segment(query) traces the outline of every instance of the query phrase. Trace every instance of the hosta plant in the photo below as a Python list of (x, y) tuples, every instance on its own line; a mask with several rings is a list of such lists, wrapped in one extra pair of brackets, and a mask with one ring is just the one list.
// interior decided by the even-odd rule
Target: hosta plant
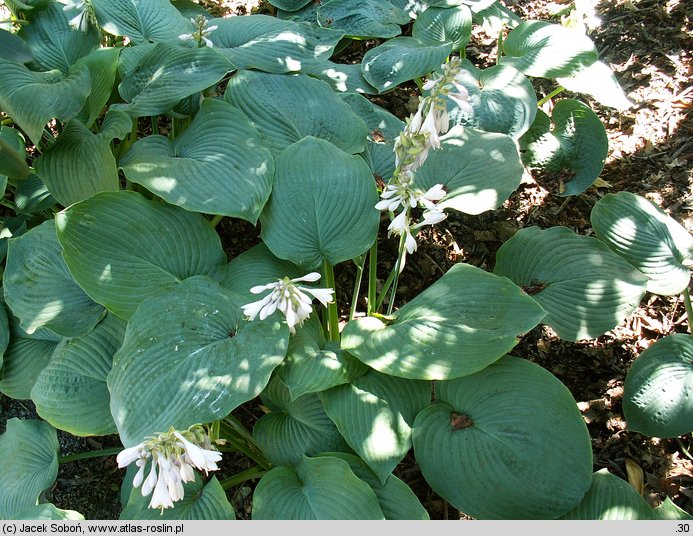
[[(271, 13), (216, 19), (195, 3), (179, 0), (7, 0), (8, 18), (0, 32), (0, 169), (4, 211), (2, 242), (4, 307), (0, 307), (0, 393), (34, 402), (40, 420), (11, 420), (0, 440), (0, 517), (73, 519), (81, 514), (53, 507), (42, 494), (56, 478), (60, 453), (56, 429), (78, 436), (119, 435), (118, 467), (124, 468), (122, 519), (231, 519), (236, 516), (225, 490), (253, 480), (252, 518), (427, 519), (429, 515), (414, 492), (393, 473), (410, 453), (433, 491), (468, 516), (489, 519), (598, 518), (614, 504), (629, 504), (622, 517), (658, 515), (612, 476), (594, 470), (589, 434), (570, 391), (548, 371), (512, 353), (522, 336), (543, 323), (567, 341), (593, 339), (616, 327), (638, 306), (646, 291), (669, 295), (687, 290), (693, 238), (652, 204), (625, 193), (606, 196), (593, 209), (595, 236), (581, 236), (567, 228), (523, 228), (499, 249), (493, 272), (460, 262), (406, 304), (397, 292), (399, 279), (419, 247), (421, 230), (441, 223), (451, 213), (478, 214), (499, 208), (518, 187), (527, 167), (560, 179), (555, 195), (579, 195), (596, 181), (608, 154), (604, 126), (579, 94), (618, 108), (629, 104), (585, 31), (546, 21), (522, 21), (498, 0), (274, 1)], [(626, 383), (626, 418), (635, 431), (667, 437), (691, 432), (691, 335), (679, 334), (657, 343), (637, 360)], [(260, 227), (260, 241), (229, 259), (216, 229), (223, 217)], [(465, 57), (475, 25), (498, 36), (498, 64), (481, 69)], [(408, 117), (396, 117), (371, 98), (405, 85), (419, 88), (418, 108)], [(350, 302), (338, 303), (334, 268), (345, 262), (357, 267)], [(251, 469), (220, 480), (216, 475), (230, 451), (247, 455)], [(577, 98), (536, 98), (535, 78), (556, 80)], [(376, 280), (379, 249), (390, 239), (397, 250), (397, 261), (386, 279)], [(360, 63), (344, 63), (341, 54), (354, 40), (374, 39)], [(263, 407), (266, 413), (249, 429), (232, 414), (245, 403)]]

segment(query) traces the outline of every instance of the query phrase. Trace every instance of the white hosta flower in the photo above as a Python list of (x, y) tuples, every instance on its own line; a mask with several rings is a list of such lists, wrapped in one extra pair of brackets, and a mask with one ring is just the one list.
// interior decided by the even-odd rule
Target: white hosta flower
[(207, 37), (210, 33), (218, 28), (218, 25), (208, 26), (208, 20), (203, 16), (199, 16), (196, 18), (191, 18), (190, 20), (195, 28), (192, 34), (183, 34), (178, 36), (178, 38), (184, 41), (196, 41), (200, 47), (204, 45), (210, 48), (214, 46), (212, 41)]
[(220, 452), (211, 450), (204, 449), (192, 443), (184, 438), (177, 430), (174, 434), (181, 442), (183, 447), (193, 466), (202, 471), (206, 474), (210, 471), (215, 471), (219, 469), (216, 463), (221, 460), (222, 456)]
[(278, 310), (284, 314), (290, 333), (295, 334), (295, 327), (300, 325), (311, 315), (313, 299), (318, 299), (322, 305), (326, 306), (334, 300), (334, 289), (317, 288), (295, 285), (299, 282), (317, 282), (321, 276), (316, 272), (312, 272), (302, 277), (291, 279), (285, 277), (269, 284), (251, 287), (250, 292), (254, 294), (259, 294), (269, 290), (271, 292), (261, 300), (247, 304), (242, 306), (244, 314), (252, 321), (259, 315), (260, 320), (263, 320)]
[(63, 11), (70, 11), (74, 10), (78, 12), (78, 14), (69, 20), (68, 24), (72, 29), (87, 32), (89, 27), (90, 15), (88, 11), (89, 7), (86, 0), (57, 0), (64, 5)]

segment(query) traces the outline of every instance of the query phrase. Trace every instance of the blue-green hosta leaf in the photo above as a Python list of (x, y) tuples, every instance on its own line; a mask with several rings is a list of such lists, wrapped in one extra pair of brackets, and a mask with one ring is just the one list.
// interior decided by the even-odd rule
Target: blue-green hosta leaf
[(270, 148), (276, 156), (288, 146), (308, 136), (313, 136), (327, 140), (348, 153), (355, 154), (363, 151), (367, 134), (367, 126), (346, 104), (341, 101), (327, 83), (302, 75), (277, 75), (248, 70), (240, 72), (231, 78), (225, 93), (225, 100), (241, 109), (266, 139)]
[(300, 464), (294, 467), (281, 466), (271, 469), (259, 482), (254, 492), (252, 516), (253, 520), (355, 520), (384, 519), (383, 513), (378, 504), (377, 497), (371, 487), (352, 472), (347, 462), (334, 457), (320, 457), (310, 458), (304, 457)]
[(422, 43), (431, 44), (451, 42), (453, 51), (463, 50), (471, 38), (472, 12), (467, 5), (462, 4), (452, 8), (440, 8), (430, 7), (417, 17), (412, 28), (412, 36)]
[(56, 201), (41, 178), (34, 173), (30, 173), (28, 177), (18, 182), (15, 192), (15, 207), (18, 214), (30, 215), (47, 210), (55, 205)]
[[(604, 166), (608, 151), (608, 140), (605, 128), (598, 116), (584, 103), (571, 99), (565, 99), (558, 102), (552, 111), (551, 119), (541, 110), (537, 111), (534, 123), (519, 141), (524, 163), (529, 166), (537, 167), (553, 175), (559, 174), (565, 171), (571, 175), (566, 178), (560, 178), (557, 193), (562, 196), (578, 195), (590, 187), (599, 176)], [(555, 127), (550, 131), (552, 121)]]
[(286, 358), (277, 370), (277, 374), (288, 389), (292, 400), (308, 393), (318, 393), (332, 387), (350, 382), (367, 371), (367, 367), (340, 348), (339, 342), (326, 342), (318, 316), (311, 316), (296, 332), (291, 338)]
[(523, 20), (499, 1), (495, 0), (489, 3), (487, 7), (479, 9), (471, 5), (473, 16), (473, 22), (479, 25), (482, 30), (488, 35), (496, 36), (505, 28), (516, 28)]
[(4, 217), (0, 218), (0, 260), (4, 260), (6, 256), (9, 239), (14, 236), (18, 236), (27, 231), (27, 215), (20, 215), (16, 217)]
[(648, 277), (647, 290), (660, 295), (677, 295), (688, 286), (690, 279), (690, 269), (687, 265), (693, 258), (693, 236), (680, 224), (656, 205), (647, 199), (629, 192), (620, 192), (606, 195), (596, 203), (591, 213), (591, 222), (597, 237)]
[(96, 14), (97, 20), (101, 28), (107, 32), (117, 36), (127, 36), (136, 45), (148, 42), (173, 41), (177, 40), (179, 35), (192, 33), (193, 29), (192, 25), (188, 19), (184, 18), (169, 0), (91, 0), (91, 4)]
[(119, 93), (128, 104), (118, 106), (131, 115), (136, 116), (158, 115), (169, 111), (183, 98), (212, 86), (221, 80), (233, 67), (224, 56), (213, 48), (191, 48), (175, 43), (158, 43), (142, 57), (136, 67), (129, 71), (118, 86)]
[(126, 325), (124, 320), (109, 314), (88, 334), (78, 338), (63, 340), (56, 348), (48, 364), (39, 374), (31, 392), (31, 397), (35, 404), (39, 415), (55, 427), (76, 436), (105, 435), (113, 434), (117, 432), (110, 410), (110, 397), (106, 383), (106, 377), (111, 368), (113, 356), (122, 343)]
[(120, 185), (116, 161), (110, 146), (113, 139), (122, 140), (131, 131), (132, 121), (126, 113), (116, 110), (108, 110), (99, 132), (95, 134), (78, 120), (71, 120), (65, 127), (55, 143), (39, 157), (34, 166), (54, 198), (65, 207), (87, 199), (100, 192), (118, 192)]
[(522, 73), (507, 65), (496, 65), (480, 71), (466, 59), (457, 80), (468, 90), (472, 113), (463, 110), (450, 99), (447, 104), (450, 116), (452, 122), (470, 126), (483, 131), (503, 133), (517, 139), (529, 129), (533, 122), (537, 112), (537, 101), (535, 91), (530, 81)]
[(40, 10), (44, 8), (48, 5), (51, 0), (5, 0), (5, 4), (9, 7), (13, 8), (15, 12), (16, 11), (23, 11), (30, 12), (33, 10)]
[(4, 367), (0, 376), (0, 392), (9, 397), (22, 400), (31, 398), (31, 390), (38, 376), (48, 363), (55, 349), (63, 338), (46, 329), (39, 329), (31, 335), (22, 330), (17, 319), (13, 317), (10, 320), (10, 341), (3, 357)]
[(580, 503), (574, 508), (559, 518), (565, 520), (648, 520), (653, 519), (652, 509), (630, 483), (612, 474), (606, 469), (601, 469), (593, 474), (591, 486)]
[(502, 357), (517, 344), (519, 335), (527, 332), (537, 325), (545, 315), (543, 309), (509, 280), (464, 263), (457, 263), (435, 283), (394, 313), (392, 320), (384, 321), (374, 317), (357, 318), (346, 325), (342, 335), (342, 347), (369, 366), (386, 374), (412, 379), (450, 379), (471, 374), (480, 370)]
[(327, 83), (335, 92), (350, 93), (359, 93), (373, 95), (378, 94), (378, 90), (369, 83), (364, 78), (360, 63), (348, 64), (342, 64), (329, 61), (321, 61), (304, 66), (302, 73), (315, 77)]
[(655, 437), (668, 438), (687, 434), (693, 431), (693, 336), (686, 334), (673, 334), (657, 341), (638, 356), (627, 373), (624, 385), (623, 409), (628, 429)]
[(245, 219), (255, 224), (270, 194), (274, 172), (274, 163), (269, 150), (263, 146), (259, 135), (243, 113), (222, 100), (205, 99), (189, 127), (172, 142), (163, 136), (148, 136), (135, 143), (119, 164), (130, 181), (140, 184), (169, 202), (190, 211), (217, 214)]
[(378, 477), (381, 483), (385, 484), (391, 472), (407, 454), (411, 447), (411, 428), (417, 413), (430, 403), (431, 393), (431, 382), (409, 380), (382, 374), (371, 369), (368, 373), (357, 378), (349, 384), (338, 386), (320, 393), (326, 411), (348, 443)]
[(498, 208), (520, 184), (524, 170), (514, 140), (505, 134), (489, 133), (467, 127), (455, 126), (445, 136), (441, 137), (441, 149), (429, 152), (428, 156), (424, 163), (417, 171), (415, 177), (415, 185), (424, 191), (437, 184), (442, 184), (447, 194), (439, 203), (440, 208), (451, 208), (469, 214), (476, 214)]
[(315, 269), (325, 261), (333, 265), (360, 255), (370, 247), (377, 234), (379, 215), (374, 207), (378, 199), (375, 182), (367, 165), (360, 157), (346, 153), (327, 141), (312, 137), (307, 137), (287, 148), (276, 160), (276, 174), (272, 194), (260, 218), (262, 240), (277, 257), (289, 260), (308, 269)]
[(109, 100), (112, 93), (116, 78), (119, 57), (122, 49), (113, 47), (105, 47), (96, 50), (78, 61), (78, 64), (84, 64), (89, 71), (91, 79), (91, 90), (83, 108), (76, 118), (83, 123), (86, 127), (90, 128), (102, 112)]
[(615, 76), (611, 68), (605, 63), (597, 60), (595, 63), (569, 77), (557, 77), (557, 83), (574, 93), (583, 93), (592, 96), (596, 101), (605, 106), (609, 106), (618, 110), (625, 110), (631, 107), (633, 104), (626, 96)]
[(274, 376), (261, 395), (262, 401), (271, 411), (258, 420), (253, 429), (253, 437), (267, 459), (275, 466), (288, 465), (299, 466), (304, 456), (313, 456), (321, 452), (334, 451), (350, 451), (334, 423), (328, 416), (318, 395), (314, 394), (307, 394), (292, 400), (286, 387), (278, 377)]
[(319, 456), (333, 457), (346, 461), (353, 472), (358, 478), (366, 482), (374, 492), (386, 520), (430, 520), (429, 515), (413, 491), (401, 480), (391, 474), (383, 484), (378, 477), (361, 458), (352, 454), (333, 452), (320, 454)]
[(33, 50), (33, 60), (32, 65), (38, 70), (47, 71), (55, 69), (67, 75), (71, 66), (80, 59), (99, 47), (100, 43), (100, 35), (98, 30), (91, 24), (86, 32), (71, 28), (67, 23), (75, 14), (73, 9), (67, 12), (63, 10), (63, 5), (59, 3), (52, 3), (32, 17), (30, 24), (23, 26), (19, 34)]
[(271, 373), (285, 356), (288, 342), (288, 329), (274, 316), (262, 321), (251, 322), (244, 320), (240, 302), (236, 296), (207, 277), (192, 277), (168, 291), (163, 291), (143, 301), (128, 323), (123, 344), (114, 357), (112, 369), (108, 376), (108, 387), (111, 393), (111, 410), (124, 446), (132, 446), (148, 435), (167, 430), (171, 426), (184, 430), (192, 424), (220, 419), (241, 404), (257, 396), (267, 384)]
[(25, 179), (29, 174), (30, 170), (26, 163), (25, 144), (24, 138), (18, 130), (14, 128), (0, 126), (0, 176), (5, 184), (0, 193), (4, 196), (8, 176), (17, 179)]
[(2, 378), (3, 364), (3, 355), (7, 349), (9, 344), (10, 338), (10, 327), (7, 312), (4, 305), (0, 305), (0, 379)]
[(20, 64), (0, 60), (0, 108), (9, 115), (37, 146), (40, 141), (44, 127), (49, 120), (55, 118), (65, 122), (75, 117), (81, 110), (90, 91), (90, 77), (88, 69), (81, 65), (72, 69), (69, 75), (65, 76), (59, 71), (35, 72)]
[(209, 36), (218, 51), (226, 56), (237, 69), (256, 69), (271, 73), (283, 73), (301, 71), (308, 64), (327, 60), (332, 54), (336, 45), (343, 36), (341, 32), (283, 20), (265, 15), (251, 15), (212, 20), (209, 24), (219, 26)]
[(572, 341), (595, 338), (616, 327), (637, 308), (645, 292), (646, 278), (596, 238), (578, 235), (566, 227), (554, 227), (544, 230), (537, 227), (528, 227), (521, 230), (501, 246), (497, 253), (494, 273), (509, 278), (517, 285), (527, 290), (547, 313), (543, 322), (551, 327), (562, 339)]
[(653, 509), (653, 514), (655, 519), (664, 520), (693, 520), (693, 516), (685, 511), (677, 505), (667, 496), (660, 505)]
[(362, 60), (362, 69), (366, 80), (381, 92), (392, 89), (402, 83), (422, 76), (435, 70), (442, 64), (452, 51), (452, 42), (425, 44), (411, 37), (397, 37), (367, 51)]
[(58, 471), (58, 456), (59, 448), (56, 430), (47, 423), (37, 420), (21, 420), (14, 418), (8, 420), (5, 433), (0, 436), (0, 519), (11, 518), (27, 509), (36, 505), (39, 495), (55, 481)]
[(567, 388), (546, 370), (526, 360), (506, 356), (476, 374), (436, 384), (436, 403), (417, 414), (413, 427), (413, 443), (416, 460), (426, 480), (441, 497), (466, 514), (481, 519), (553, 519), (564, 514), (579, 503), (590, 486), (592, 479), (592, 453), (589, 433), (573, 398)]
[(353, 93), (348, 93), (342, 96), (342, 100), (349, 104), (354, 112), (366, 122), (369, 132), (365, 151), (361, 154), (371, 168), (374, 175), (387, 182), (391, 178), (395, 168), (394, 142), (404, 128), (404, 122), (386, 110), (372, 103), (363, 96)]
[(204, 16), (208, 21), (214, 18), (207, 10), (192, 0), (171, 0), (172, 5), (179, 11), (184, 18), (189, 19), (193, 19), (200, 15)]
[(162, 510), (149, 508), (151, 496), (143, 497), (139, 488), (132, 488), (127, 505), (120, 514), (119, 520), (150, 520), (154, 521), (169, 520), (235, 520), (236, 516), (233, 506), (229, 503), (224, 490), (214, 475), (206, 484), (199, 474), (195, 472), (195, 481), (184, 484), (184, 495), (182, 499), (174, 504), (174, 508), (170, 508)]
[(15, 316), (19, 318), (22, 329), (31, 335), (39, 328), (44, 327), (66, 337), (75, 337), (83, 335), (92, 330), (105, 314), (104, 308), (89, 298), (73, 279), (63, 259), (60, 245), (57, 240), (54, 221), (49, 220), (20, 236), (11, 239), (9, 243), (6, 269), (3, 276), (3, 283), (5, 300)]
[(599, 57), (595, 46), (591, 39), (580, 30), (567, 28), (558, 24), (534, 20), (529, 20), (521, 23), (509, 33), (503, 44), (503, 55), (500, 59), (500, 63), (510, 65), (527, 76), (551, 78), (571, 76), (580, 70), (594, 63)]
[(27, 43), (22, 39), (16, 35), (4, 29), (0, 29), (0, 59), (3, 60), (13, 62), (26, 64), (33, 60), (33, 52)]
[(56, 508), (52, 503), (42, 503), (28, 508), (11, 518), (14, 520), (30, 520), (34, 521), (43, 520), (55, 520), (78, 521), (83, 521), (84, 517), (81, 513), (71, 510), (65, 510)]
[(401, 25), (409, 24), (410, 19), (409, 15), (401, 9), (396, 7), (386, 0), (330, 0), (317, 5), (316, 21), (319, 26), (343, 32), (349, 37), (356, 38), (390, 38), (402, 33)]
[(270, 0), (269, 3), (278, 8), (282, 10), (289, 11), (296, 11), (302, 8), (311, 2), (311, 0)]
[(203, 216), (169, 205), (150, 201), (135, 192), (122, 191), (100, 193), (89, 199), (68, 208), (56, 215), (56, 228), (67, 266), (76, 281), (94, 301), (101, 304), (120, 317), (128, 319), (146, 297), (177, 285), (186, 278), (196, 275), (206, 275), (218, 280), (222, 280), (226, 259), (218, 236)]

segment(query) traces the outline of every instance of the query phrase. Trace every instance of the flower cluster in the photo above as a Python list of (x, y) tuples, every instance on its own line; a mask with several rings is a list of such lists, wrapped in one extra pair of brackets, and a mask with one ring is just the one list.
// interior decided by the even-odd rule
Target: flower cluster
[(195, 18), (191, 18), (190, 20), (195, 28), (192, 34), (183, 34), (178, 36), (178, 38), (184, 41), (194, 41), (198, 43), (198, 47), (206, 46), (209, 47), (213, 47), (213, 42), (207, 37), (210, 33), (218, 28), (218, 25), (208, 26), (208, 20), (202, 15), (200, 15)]
[[(206, 473), (219, 469), (216, 463), (222, 459), (221, 453), (213, 449), (211, 440), (203, 427), (195, 424), (187, 430), (180, 432), (171, 427), (167, 432), (148, 438), (138, 445), (125, 449), (119, 453), (116, 459), (119, 467), (123, 468), (134, 462), (139, 469), (131, 485), (136, 488), (141, 487), (142, 496), (152, 495), (149, 508), (172, 508), (175, 502), (181, 500), (184, 495), (183, 483), (195, 481), (194, 468)], [(149, 463), (149, 473), (145, 479), (146, 467)]]
[(314, 288), (296, 285), (299, 282), (317, 282), (321, 276), (316, 272), (312, 272), (302, 277), (291, 279), (285, 277), (269, 284), (251, 287), (250, 292), (254, 294), (259, 294), (268, 291), (272, 291), (262, 299), (242, 306), (244, 314), (252, 321), (258, 316), (262, 321), (277, 310), (282, 312), (291, 333), (295, 334), (295, 327), (301, 325), (310, 315), (312, 311), (312, 302), (314, 298), (319, 300), (325, 307), (334, 300), (334, 289), (328, 288)]
[(90, 0), (58, 0), (58, 2), (64, 5), (63, 11), (70, 11), (74, 10), (79, 13), (71, 19), (70, 19), (68, 23), (71, 28), (83, 32), (87, 32), (89, 28), (90, 22), (96, 22), (96, 18), (91, 5)]

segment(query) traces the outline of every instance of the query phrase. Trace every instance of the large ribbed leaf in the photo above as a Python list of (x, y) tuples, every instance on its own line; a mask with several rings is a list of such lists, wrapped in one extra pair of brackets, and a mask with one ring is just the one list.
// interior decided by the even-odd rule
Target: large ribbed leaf
[(136, 67), (128, 72), (118, 86), (119, 93), (128, 104), (117, 106), (134, 116), (158, 115), (168, 111), (184, 98), (212, 86), (221, 80), (233, 67), (224, 56), (212, 48), (191, 48), (175, 43), (158, 43), (142, 57)]
[(598, 60), (598, 54), (595, 46), (591, 39), (580, 30), (568, 28), (557, 24), (544, 21), (530, 20), (521, 23), (509, 33), (503, 44), (503, 55), (500, 59), (500, 63), (512, 66), (527, 76), (551, 78), (569, 76), (590, 65)]
[(315, 394), (307, 394), (292, 400), (286, 386), (275, 375), (261, 395), (262, 403), (272, 411), (257, 421), (253, 429), (253, 437), (267, 459), (275, 466), (285, 465), (298, 466), (304, 456), (313, 456), (321, 452), (334, 451), (350, 451), (334, 423), (328, 416), (319, 397)]
[(528, 292), (543, 307), (547, 314), (542, 322), (552, 327), (562, 339), (572, 341), (595, 338), (616, 327), (637, 308), (645, 292), (646, 278), (596, 238), (578, 235), (566, 227), (554, 227), (544, 230), (537, 227), (528, 227), (519, 231), (498, 250), (494, 273), (509, 278)]
[(477, 3), (482, 5), (489, 4), (485, 7), (479, 7), (471, 6), (473, 14), (473, 22), (479, 25), (486, 34), (496, 36), (506, 28), (516, 28), (523, 20), (498, 0), (494, 0), (491, 2)]
[(333, 265), (360, 255), (370, 247), (377, 234), (379, 219), (378, 211), (374, 207), (378, 199), (375, 182), (365, 161), (359, 157), (346, 153), (327, 141), (312, 137), (307, 137), (287, 148), (276, 160), (276, 174), (272, 194), (260, 218), (263, 241), (276, 256), (311, 269), (318, 268), (325, 260)]
[(601, 469), (593, 474), (591, 486), (580, 503), (574, 508), (560, 518), (567, 520), (622, 520), (653, 519), (652, 509), (630, 483), (612, 474), (606, 469)]
[(392, 89), (402, 83), (422, 76), (435, 70), (441, 65), (452, 51), (452, 42), (425, 44), (411, 37), (396, 37), (367, 51), (362, 60), (362, 69), (366, 80), (381, 92)]
[(96, 50), (87, 56), (79, 60), (78, 64), (84, 64), (90, 73), (91, 81), (91, 90), (83, 108), (76, 118), (89, 128), (101, 114), (112, 93), (116, 78), (119, 56), (122, 48), (104, 47)]
[(337, 342), (326, 342), (318, 316), (311, 316), (301, 327), (297, 329), (295, 335), (291, 337), (286, 358), (277, 370), (277, 373), (287, 387), (291, 398), (295, 399), (307, 393), (317, 393), (338, 385), (348, 383), (368, 370), (366, 366), (343, 350)]
[(120, 186), (116, 161), (110, 146), (113, 139), (121, 140), (130, 132), (132, 124), (130, 117), (122, 111), (110, 110), (105, 117), (100, 130), (97, 134), (92, 133), (84, 124), (77, 120), (73, 120), (68, 123), (54, 144), (38, 158), (35, 164), (36, 169), (54, 198), (65, 207), (89, 198), (97, 193), (107, 191), (114, 192), (119, 190)]
[(360, 63), (346, 64), (335, 63), (330, 61), (324, 61), (308, 65), (301, 72), (319, 79), (327, 83), (335, 92), (358, 93), (372, 95), (378, 94), (378, 90), (369, 83), (364, 78)]
[(4, 29), (0, 29), (0, 59), (18, 63), (29, 63), (33, 58), (33, 54), (31, 49), (25, 41), (16, 35)]
[(648, 277), (647, 290), (660, 295), (677, 295), (688, 286), (690, 279), (690, 269), (686, 264), (690, 264), (693, 259), (693, 237), (685, 228), (652, 202), (640, 196), (625, 191), (606, 195), (596, 203), (591, 212), (591, 222), (597, 236), (611, 248)]
[(342, 335), (342, 347), (369, 366), (386, 374), (412, 379), (450, 379), (474, 373), (500, 358), (517, 344), (518, 336), (529, 331), (539, 323), (545, 314), (539, 305), (506, 278), (498, 277), (468, 264), (460, 263), (455, 265), (441, 278), (394, 314), (392, 320), (385, 321), (374, 317), (357, 318), (346, 325)]
[(358, 478), (366, 482), (373, 489), (386, 520), (429, 520), (429, 515), (413, 491), (401, 480), (391, 474), (383, 485), (375, 473), (370, 469), (366, 463), (357, 456), (350, 454), (333, 452), (318, 455), (333, 457), (346, 461), (353, 472)]
[(257, 396), (268, 383), (272, 370), (280, 363), (286, 353), (289, 331), (275, 316), (260, 322), (244, 321), (241, 305), (235, 295), (207, 277), (194, 277), (183, 282), (174, 289), (162, 292), (142, 302), (128, 324), (123, 345), (114, 356), (112, 369), (108, 376), (108, 387), (111, 393), (111, 410), (122, 441), (127, 447), (139, 443), (145, 436), (167, 430), (171, 425), (178, 429), (185, 429), (193, 424), (220, 419), (241, 404)]
[(122, 343), (126, 324), (124, 320), (109, 314), (88, 334), (78, 338), (63, 340), (56, 348), (47, 365), (38, 376), (31, 392), (31, 397), (35, 404), (39, 415), (55, 427), (78, 436), (113, 434), (117, 432), (110, 410), (110, 397), (106, 383), (106, 377), (111, 368), (113, 356)]
[(133, 191), (102, 193), (68, 208), (56, 216), (58, 238), (64, 250), (64, 258), (73, 277), (90, 297), (124, 319), (128, 319), (142, 300), (160, 290), (173, 287), (186, 278), (196, 275), (205, 275), (221, 280), (226, 261), (219, 238), (205, 218), (179, 208), (148, 200)]
[(167, 41), (176, 40), (179, 35), (193, 32), (193, 27), (168, 0), (93, 0), (89, 3), (93, 6), (99, 24), (103, 30), (117, 36), (127, 36), (135, 44), (145, 43), (149, 41)]
[(253, 494), (252, 520), (355, 520), (384, 519), (384, 515), (378, 504), (377, 497), (369, 485), (354, 475), (346, 461), (332, 457), (324, 457), (304, 458), (295, 468), (283, 466), (273, 468), (260, 480)]
[(466, 514), (481, 519), (552, 519), (564, 514), (579, 503), (591, 484), (592, 476), (592, 453), (589, 433), (573, 398), (567, 388), (547, 371), (528, 361), (512, 357), (505, 357), (478, 373), (462, 378), (436, 384), (436, 403), (418, 414), (413, 426), (413, 442), (416, 460), (425, 478), (436, 493)]
[[(563, 99), (553, 109), (551, 119), (542, 111), (538, 110), (534, 122), (528, 131), (519, 140), (523, 161), (526, 165), (539, 168), (549, 173), (551, 177), (564, 173), (568, 175), (559, 177), (557, 186), (553, 184), (549, 186), (562, 196), (577, 195), (589, 188), (599, 176), (603, 169), (608, 151), (608, 140), (604, 126), (598, 116), (585, 104), (577, 100)], [(555, 125), (551, 131), (551, 121)]]
[(417, 17), (412, 28), (412, 36), (422, 43), (429, 44), (444, 43), (448, 42), (452, 43), (452, 51), (458, 51), (464, 49), (471, 37), (472, 19), (472, 12), (467, 5), (462, 4), (451, 8), (442, 8), (430, 7)]
[(13, 418), (8, 420), (5, 433), (0, 436), (0, 519), (11, 518), (36, 505), (39, 495), (55, 481), (58, 471), (58, 456), (59, 448), (56, 430), (46, 423), (38, 420), (21, 420)]
[(39, 176), (34, 173), (30, 173), (28, 177), (18, 183), (15, 192), (15, 205), (17, 213), (27, 215), (35, 214), (39, 212), (48, 210), (56, 204), (56, 200), (52, 197), (45, 184)]
[(659, 340), (640, 354), (633, 363), (627, 373), (624, 385), (623, 404), (624, 415), (629, 429), (651, 436), (666, 438), (688, 434), (693, 431), (693, 336), (681, 333), (671, 335)]
[(10, 341), (3, 357), (4, 367), (0, 376), (0, 392), (9, 397), (17, 399), (29, 399), (31, 395), (31, 390), (38, 376), (48, 363), (55, 349), (62, 338), (46, 329), (38, 329), (33, 335), (28, 335), (19, 325), (18, 319), (12, 318), (10, 322)]
[(469, 214), (476, 214), (495, 209), (504, 203), (520, 184), (524, 170), (514, 140), (505, 134), (483, 132), (469, 127), (455, 126), (441, 139), (441, 149), (429, 152), (428, 156), (423, 165), (417, 170), (414, 180), (416, 186), (424, 191), (437, 184), (442, 184), (447, 193), (438, 205), (442, 208), (451, 208)]
[(194, 521), (213, 520), (235, 520), (236, 516), (233, 506), (229, 503), (224, 490), (215, 475), (205, 484), (200, 474), (195, 473), (195, 481), (184, 484), (184, 498), (174, 503), (174, 507), (162, 510), (148, 507), (152, 496), (143, 497), (139, 488), (131, 488), (128, 504), (120, 514), (119, 520), (150, 520), (154, 521), (173, 520), (190, 520)]
[(265, 15), (250, 15), (212, 20), (208, 23), (219, 27), (208, 36), (218, 51), (224, 54), (237, 69), (256, 69), (271, 73), (283, 73), (303, 70), (307, 64), (328, 59), (332, 54), (336, 45), (344, 35), (340, 32), (279, 19)]
[(31, 71), (21, 64), (4, 61), (0, 61), (0, 108), (9, 115), (28, 136), (34, 144), (39, 144), (44, 127), (49, 120), (56, 118), (64, 122), (73, 118), (80, 112), (90, 91), (90, 77), (88, 69), (82, 66), (72, 69), (69, 75), (65, 76), (59, 71), (37, 72)]
[(30, 507), (11, 518), (14, 520), (30, 520), (34, 521), (43, 520), (59, 520), (80, 521), (84, 521), (84, 516), (78, 512), (71, 510), (64, 510), (56, 508), (52, 503), (43, 503)]
[(70, 68), (79, 59), (98, 48), (100, 44), (100, 34), (94, 26), (90, 25), (85, 33), (68, 25), (68, 21), (76, 15), (75, 10), (64, 11), (61, 3), (51, 3), (44, 9), (34, 15), (31, 20), (31, 24), (22, 26), (19, 34), (31, 48), (33, 53), (33, 61), (31, 65), (38, 70), (47, 71), (56, 69), (67, 75)]
[(345, 33), (347, 37), (366, 38), (387, 38), (399, 35), (402, 31), (401, 26), (409, 23), (410, 19), (406, 12), (396, 7), (386, 0), (330, 0), (317, 5), (316, 18), (312, 21), (320, 26)]
[(74, 280), (69, 272), (62, 255), (61, 247), (57, 240), (54, 221), (49, 220), (20, 236), (10, 239), (8, 247), (7, 265), (3, 277), (3, 283), (5, 300), (15, 316), (19, 318), (21, 327), (29, 334), (34, 333), (38, 328), (45, 327), (65, 337), (75, 337), (83, 335), (92, 330), (105, 314), (104, 308), (90, 299)]
[(470, 115), (451, 100), (448, 101), (448, 109), (452, 122), (470, 126), (483, 131), (503, 133), (517, 139), (529, 129), (533, 122), (537, 112), (537, 103), (535, 91), (530, 81), (522, 73), (507, 65), (496, 65), (480, 71), (466, 59), (457, 81), (466, 88), (469, 94), (469, 103), (473, 109)]
[(403, 379), (379, 373), (371, 369), (368, 373), (359, 377), (346, 385), (341, 385), (320, 393), (326, 411), (348, 443), (384, 484), (393, 470), (406, 455), (411, 447), (411, 428), (417, 413), (430, 403), (431, 393), (430, 382)]
[(6, 310), (4, 305), (0, 305), (0, 378), (2, 378), (3, 365), (3, 355), (7, 349), (9, 344), (10, 338), (10, 328), (9, 321)]
[(664, 520), (693, 520), (693, 516), (678, 506), (668, 496), (660, 505), (653, 509), (653, 514), (655, 519)]
[(3, 184), (0, 192), (3, 196), (6, 188), (8, 176), (13, 178), (22, 179), (26, 178), (29, 174), (29, 168), (26, 163), (25, 144), (24, 138), (17, 129), (9, 127), (0, 126), (0, 178)]
[(595, 61), (597, 62), (569, 77), (558, 77), (556, 82), (568, 90), (575, 93), (583, 93), (591, 96), (599, 103), (606, 106), (612, 107), (618, 110), (624, 110), (630, 108), (633, 104), (626, 96), (623, 90), (615, 76), (613, 71), (608, 65), (601, 61)]
[(225, 93), (225, 99), (242, 110), (266, 139), (272, 151), (277, 155), (287, 147), (307, 136), (313, 136), (327, 140), (347, 152), (354, 154), (363, 151), (367, 134), (367, 128), (363, 121), (344, 103), (338, 98), (326, 83), (303, 75), (283, 75), (271, 74), (254, 71), (241, 71), (230, 80)]
[(245, 219), (255, 224), (263, 207), (270, 195), (274, 172), (274, 163), (269, 150), (264, 147), (258, 133), (241, 111), (221, 100), (206, 99), (188, 128), (173, 141), (163, 136), (148, 136), (135, 143), (119, 164), (130, 181), (140, 184), (169, 202), (190, 211), (217, 214)]
[(296, 11), (302, 8), (312, 1), (310, 0), (270, 0), (270, 4), (280, 9), (288, 11)]

